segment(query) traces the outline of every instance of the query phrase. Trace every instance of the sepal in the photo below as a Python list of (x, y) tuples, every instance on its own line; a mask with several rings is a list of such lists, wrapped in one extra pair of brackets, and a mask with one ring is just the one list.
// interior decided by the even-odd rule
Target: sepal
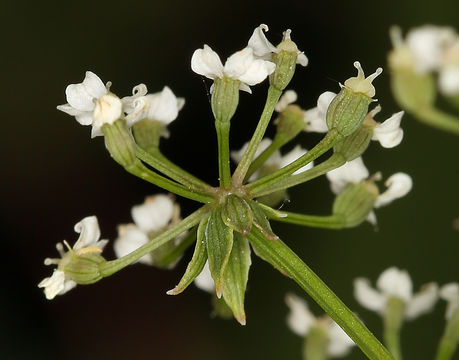
[(253, 218), (251, 209), (247, 202), (243, 199), (235, 195), (227, 195), (225, 204), (222, 208), (221, 214), (223, 222), (229, 227), (233, 230), (242, 234), (243, 235), (247, 235), (250, 231), (252, 226)]

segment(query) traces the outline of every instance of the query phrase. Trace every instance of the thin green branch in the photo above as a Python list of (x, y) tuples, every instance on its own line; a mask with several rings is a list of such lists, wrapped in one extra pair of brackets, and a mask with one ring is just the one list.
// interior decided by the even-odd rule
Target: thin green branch
[(218, 144), (218, 152), (219, 170), (219, 174), (220, 186), (224, 188), (229, 188), (231, 184), (230, 160), (229, 155), (229, 139), (230, 125), (230, 121), (225, 122), (219, 121), (218, 118), (215, 122), (215, 126), (217, 134)]
[(437, 128), (443, 130), (459, 135), (459, 118), (450, 114), (443, 112), (433, 107), (431, 108), (423, 108), (413, 114), (417, 118), (421, 121), (427, 124)]
[(459, 308), (453, 314), (453, 316), (449, 319), (442, 337), (439, 344), (435, 360), (451, 360), (455, 352), (459, 342)]
[(250, 178), (250, 176), (258, 170), (274, 152), (280, 149), (285, 143), (280, 140), (280, 138), (275, 138), (271, 144), (257, 157), (255, 159), (251, 164), (248, 170), (244, 180), (245, 181)]

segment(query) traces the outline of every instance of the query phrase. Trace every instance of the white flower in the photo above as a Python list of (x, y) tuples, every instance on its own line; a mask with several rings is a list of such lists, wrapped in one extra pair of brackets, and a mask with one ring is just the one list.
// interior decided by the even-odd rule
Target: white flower
[(443, 55), (443, 60), (439, 72), (438, 84), (440, 90), (443, 94), (448, 96), (458, 94), (459, 92), (459, 38), (456, 38), (455, 42), (451, 46), (447, 48)]
[(169, 124), (177, 118), (179, 112), (185, 104), (185, 100), (182, 98), (177, 98), (173, 93), (169, 87), (165, 86), (161, 92), (151, 94), (147, 94), (147, 87), (143, 84), (139, 84), (133, 88), (132, 95), (121, 99), (124, 106), (124, 110), (127, 114), (126, 119), (128, 126), (131, 126), (138, 121), (145, 119), (154, 121), (158, 121), (165, 125)]
[(204, 291), (212, 294), (215, 293), (215, 284), (210, 271), (208, 261), (207, 261), (203, 269), (199, 275), (194, 279), (194, 284), (200, 289)]
[[(179, 205), (175, 203), (171, 197), (163, 194), (159, 194), (145, 198), (144, 204), (133, 206), (131, 210), (131, 215), (135, 224), (120, 225), (118, 228), (118, 236), (114, 243), (114, 247), (115, 253), (118, 258), (122, 257), (130, 253), (144, 245), (150, 241), (150, 235), (159, 233), (167, 229), (168, 226), (174, 224), (180, 220), (180, 209)], [(150, 265), (154, 265), (154, 260), (150, 254), (141, 257), (138, 262)], [(184, 235), (180, 235), (175, 240), (174, 244), (177, 245), (183, 240)], [(171, 266), (172, 268), (175, 264), (174, 262)]]
[(82, 83), (67, 85), (66, 92), (67, 104), (57, 106), (57, 109), (75, 117), (78, 122), (83, 125), (92, 125), (92, 137), (103, 135), (101, 128), (106, 123), (111, 124), (122, 116), (122, 105), (120, 99), (113, 94), (109, 92), (110, 82), (105, 85), (97, 75), (88, 70)]
[(446, 314), (445, 315), (446, 319), (451, 319), (456, 311), (459, 309), (459, 283), (448, 283), (450, 284), (443, 285), (440, 290), (440, 297), (447, 302)]
[(408, 273), (395, 267), (391, 267), (384, 271), (379, 277), (376, 284), (377, 290), (372, 288), (368, 279), (364, 278), (358, 278), (354, 280), (354, 295), (358, 302), (364, 307), (383, 315), (385, 314), (387, 303), (390, 298), (396, 298), (401, 300), (405, 303), (404, 314), (406, 319), (413, 319), (432, 310), (438, 298), (438, 285), (432, 282), (424, 285), (418, 293), (413, 294), (412, 289), (412, 282)]
[[(379, 141), (381, 145), (386, 148), (391, 148), (396, 146), (400, 144), (403, 138), (403, 131), (400, 127), (401, 120), (404, 114), (404, 111), (401, 111), (394, 114), (383, 122), (379, 123), (375, 121), (372, 125), (373, 129), (373, 133), (372, 140)], [(376, 108), (369, 112), (368, 116), (372, 119), (382, 108), (378, 105)]]
[(69, 248), (69, 252), (64, 252), (64, 247), (62, 243), (57, 243), (56, 246), (61, 258), (46, 258), (44, 263), (47, 265), (58, 265), (58, 269), (55, 269), (51, 277), (46, 278), (38, 284), (38, 287), (43, 288), (47, 299), (51, 300), (57, 295), (62, 295), (77, 285), (75, 281), (66, 278), (64, 271), (62, 269), (68, 262), (73, 252), (77, 255), (81, 255), (94, 252), (96, 253), (100, 253), (108, 242), (108, 240), (99, 240), (100, 236), (100, 231), (97, 219), (94, 215), (83, 219), (75, 225), (74, 230), (80, 235), (72, 250), (64, 239), (64, 244)]
[(240, 90), (251, 93), (250, 86), (260, 83), (275, 70), (275, 64), (269, 61), (258, 59), (255, 57), (251, 48), (247, 47), (230, 56), (227, 60), (224, 67), (217, 53), (212, 50), (208, 45), (204, 45), (204, 49), (198, 49), (192, 54), (191, 65), (193, 71), (208, 78), (213, 79), (219, 78), (222, 79), (226, 77), (231, 79), (240, 81)]
[[(272, 54), (280, 52), (280, 50), (271, 43), (269, 42), (264, 33), (270, 30), (266, 24), (262, 24), (255, 29), (248, 43), (248, 47), (252, 48), (255, 55), (260, 58), (269, 60), (272, 59)], [(303, 66), (307, 66), (308, 60), (305, 54), (297, 49), (298, 56), (296, 62), (298, 64)], [(291, 40), (290, 35), (292, 30), (288, 29), (283, 34), (283, 41), (287, 41)]]
[[(330, 182), (331, 189), (335, 194), (339, 194), (349, 184), (356, 184), (363, 181), (369, 177), (369, 173), (365, 166), (361, 157), (359, 157), (327, 173), (326, 175)], [(386, 180), (385, 185), (389, 189), (379, 194), (374, 204), (374, 208), (378, 208), (386, 205), (397, 199), (402, 197), (409, 193), (412, 187), (412, 180), (410, 176), (404, 173), (400, 172), (392, 175)], [(373, 211), (368, 216), (367, 220), (374, 225), (376, 224), (376, 217)], [(373, 180), (379, 180), (380, 174), (378, 173), (373, 176)]]
[[(282, 156), (279, 151), (275, 151), (265, 162), (260, 169), (255, 172), (248, 180), (253, 181), (259, 178), (261, 172), (262, 174), (264, 169), (269, 169), (272, 171), (280, 169), (288, 165), (303, 155), (308, 151), (300, 146), (298, 144), (296, 147), (286, 154)], [(247, 149), (249, 143), (247, 141), (239, 151), (232, 151), (231, 154), (232, 159), (236, 162), (240, 162), (244, 154)], [(271, 145), (272, 141), (271, 139), (265, 138), (260, 143), (256, 151), (255, 155), (255, 159), (265, 150)], [(294, 172), (293, 175), (301, 173), (313, 167), (313, 161)]]
[(314, 132), (323, 133), (328, 132), (328, 127), (326, 121), (326, 116), (328, 108), (331, 102), (335, 97), (336, 93), (328, 91), (321, 94), (318, 98), (316, 107), (305, 111), (305, 117), (304, 119), (306, 124), (304, 130), (308, 132)]
[(423, 73), (431, 71), (438, 70), (442, 63), (445, 50), (450, 46), (455, 39), (456, 35), (453, 29), (449, 27), (441, 27), (429, 25), (425, 25), (411, 30), (407, 35), (406, 40), (406, 45), (412, 54), (413, 56), (415, 70), (419, 73)]
[(285, 300), (290, 309), (287, 319), (287, 322), (291, 330), (298, 335), (303, 337), (307, 336), (312, 327), (320, 327), (328, 335), (327, 352), (329, 357), (341, 357), (346, 355), (355, 344), (349, 336), (331, 319), (326, 315), (322, 317), (316, 318), (309, 310), (306, 302), (302, 299), (292, 294), (287, 294)]

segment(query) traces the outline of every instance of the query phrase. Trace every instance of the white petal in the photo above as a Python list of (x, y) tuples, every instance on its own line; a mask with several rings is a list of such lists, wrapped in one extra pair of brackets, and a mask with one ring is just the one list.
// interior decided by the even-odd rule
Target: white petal
[(428, 25), (413, 30), (408, 33), (406, 41), (407, 45), (414, 57), (416, 70), (421, 73), (438, 69), (442, 61), (443, 54), (445, 50), (455, 39), (455, 33), (453, 29), (448, 27), (439, 27)]
[(132, 91), (133, 96), (127, 96), (122, 98), (121, 100), (123, 104), (123, 108), (124, 112), (128, 114), (132, 113), (135, 109), (134, 103), (136, 99), (137, 99), (146, 95), (148, 91), (146, 85), (144, 84), (139, 84), (134, 87)]
[(291, 330), (295, 333), (300, 336), (305, 336), (309, 331), (311, 327), (315, 324), (317, 320), (313, 314), (309, 311), (307, 304), (304, 300), (294, 294), (288, 293), (285, 298), (286, 303), (290, 309), (290, 311), (287, 317), (287, 323)]
[(299, 52), (298, 55), (296, 63), (305, 67), (308, 63), (308, 59), (304, 53), (305, 52)]
[(99, 98), (106, 94), (108, 92), (106, 87), (101, 80), (97, 75), (90, 71), (86, 71), (85, 78), (82, 83), (85, 87), (88, 94), (94, 98)]
[(212, 50), (208, 45), (204, 45), (204, 49), (198, 49), (193, 53), (191, 61), (191, 67), (193, 71), (199, 74), (211, 79), (219, 78), (223, 78), (223, 66), (219, 57), (217, 53)]
[(318, 98), (317, 103), (317, 107), (310, 109), (305, 112), (305, 120), (306, 124), (305, 131), (323, 133), (328, 132), (328, 127), (326, 121), (326, 116), (328, 108), (332, 100), (336, 97), (336, 93), (328, 91), (321, 94)]
[(286, 109), (288, 105), (293, 103), (296, 102), (297, 98), (297, 93), (293, 90), (287, 90), (281, 97), (275, 107), (275, 111), (280, 113)]
[(120, 99), (115, 95), (110, 93), (101, 97), (97, 100), (93, 115), (93, 125), (97, 127), (101, 127), (106, 124), (113, 124), (117, 120), (121, 118), (123, 113), (122, 108), (122, 103)]
[(87, 91), (86, 87), (81, 83), (79, 84), (74, 84), (68, 85), (65, 91), (66, 95), (67, 101), (69, 105), (78, 110), (83, 111), (91, 111), (94, 109), (95, 105), (94, 101), (94, 97), (90, 95)]
[[(252, 94), (252, 92), (249, 86), (241, 82), (239, 88), (239, 90), (247, 92), (247, 93)], [(212, 91), (211, 92), (212, 94)]]
[(340, 193), (350, 182), (356, 184), (369, 177), (369, 173), (363, 162), (362, 158), (359, 157), (349, 162), (348, 162), (342, 166), (327, 173), (326, 175), (330, 182), (331, 187), (332, 191), (336, 194)]
[[(57, 109), (66, 113), (72, 116), (80, 115), (81, 114), (86, 112), (74, 108), (68, 104), (62, 104), (64, 105), (59, 105), (58, 104)], [(90, 124), (85, 124), (88, 125)]]
[(446, 319), (451, 319), (453, 315), (459, 307), (459, 283), (448, 283), (450, 284), (443, 285), (440, 290), (440, 297), (447, 302), (446, 315), (445, 313)]
[(374, 127), (373, 132), (372, 140), (378, 140), (382, 146), (386, 148), (391, 148), (399, 145), (403, 137), (403, 131), (400, 127), (400, 123), (404, 112), (400, 110), (400, 112), (394, 114), (389, 118), (382, 123)]
[(356, 278), (354, 281), (354, 296), (359, 303), (364, 307), (370, 310), (378, 312), (383, 313), (385, 308), (386, 302), (386, 298), (378, 291), (371, 287), (369, 280), (365, 278)]
[(438, 299), (438, 285), (435, 283), (430, 283), (424, 285), (419, 292), (415, 294), (412, 298), (406, 305), (405, 311), (405, 315), (407, 319), (413, 319), (418, 317), (421, 315), (431, 311)]
[(223, 72), (227, 77), (238, 80), (250, 86), (257, 84), (263, 81), (267, 76), (273, 72), (275, 68), (275, 64), (271, 62), (255, 58), (251, 48), (247, 47), (230, 56), (226, 61)]
[(264, 33), (269, 30), (268, 25), (262, 24), (255, 29), (251, 37), (248, 42), (248, 46), (252, 49), (255, 56), (260, 57), (265, 57), (265, 56), (278, 51), (276, 47), (268, 41)]
[(408, 273), (404, 270), (400, 270), (395, 267), (390, 267), (383, 272), (379, 277), (377, 281), (377, 287), (382, 293), (388, 297), (392, 296), (400, 299), (407, 303), (411, 300), (412, 296), (412, 282), (410, 277)]
[(150, 119), (159, 121), (166, 125), (170, 123), (178, 117), (179, 108), (184, 105), (184, 101), (180, 102), (177, 98), (173, 93), (169, 87), (165, 86), (161, 92), (159, 93), (148, 95), (146, 97), (150, 103), (147, 117)]
[(399, 172), (395, 174), (388, 178), (385, 184), (388, 188), (386, 191), (379, 195), (374, 205), (375, 208), (381, 207), (390, 203), (394, 200), (402, 197), (409, 193), (412, 187), (412, 180), (410, 176), (404, 173)]
[(86, 125), (84, 126), (91, 125), (93, 122), (93, 112), (83, 112), (80, 114), (75, 116), (76, 121), (82, 125)]
[(152, 196), (147, 198), (143, 204), (135, 206), (131, 209), (131, 214), (134, 221), (139, 228), (146, 232), (158, 231), (167, 226), (172, 219), (174, 212), (174, 202), (169, 196), (162, 194)]
[(199, 275), (194, 279), (194, 283), (198, 288), (202, 290), (210, 293), (214, 293), (215, 291), (215, 284), (210, 271), (208, 262), (207, 261), (203, 269)]
[[(127, 225), (122, 225), (118, 227), (118, 237), (113, 244), (115, 253), (118, 258), (120, 258), (134, 251), (149, 242), (149, 236), (139, 228), (133, 224), (129, 224)], [(151, 256), (147, 254), (137, 261), (151, 266), (152, 260)]]
[(440, 71), (438, 80), (439, 84), (439, 88), (442, 93), (446, 95), (455, 95), (459, 93), (459, 66), (455, 65), (450, 65), (452, 66), (447, 66), (443, 67)]
[(100, 237), (100, 231), (97, 218), (96, 216), (90, 216), (83, 219), (74, 226), (74, 231), (80, 234), (79, 238), (73, 247), (74, 251), (86, 247), (93, 246), (97, 246), (103, 249), (103, 247), (100, 247), (98, 241)]
[(54, 270), (54, 271), (51, 277), (46, 278), (39, 283), (37, 287), (44, 288), (45, 295), (48, 300), (51, 300), (63, 290), (64, 290), (65, 275), (63, 271), (58, 270)]
[(327, 347), (327, 354), (331, 357), (342, 357), (348, 354), (350, 350), (355, 344), (353, 340), (348, 336), (336, 322), (332, 321), (328, 329), (328, 335), (329, 341)]
[[(307, 150), (302, 148), (299, 144), (289, 152), (281, 157), (281, 161), (280, 166), (281, 168), (286, 166), (293, 162), (302, 156), (307, 153)], [(313, 161), (294, 172), (292, 175), (295, 175), (303, 172), (313, 167)]]

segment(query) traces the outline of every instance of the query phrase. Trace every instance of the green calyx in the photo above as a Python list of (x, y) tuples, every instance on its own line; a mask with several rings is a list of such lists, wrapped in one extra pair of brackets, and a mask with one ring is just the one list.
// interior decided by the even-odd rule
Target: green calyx
[(159, 148), (160, 136), (164, 133), (165, 129), (165, 125), (159, 121), (147, 119), (144, 119), (134, 124), (132, 128), (135, 140), (138, 146), (139, 146), (146, 151), (149, 152), (153, 151)]
[(305, 126), (304, 119), (304, 111), (297, 105), (288, 105), (279, 115), (275, 122), (277, 126), (276, 134), (273, 142), (279, 141), (283, 144), (285, 144), (297, 136), (303, 130)]
[(336, 129), (341, 136), (348, 136), (358, 129), (361, 125), (368, 112), (368, 105), (372, 102), (372, 98), (362, 93), (356, 93), (345, 87), (343, 87), (336, 97), (332, 101), (329, 106), (326, 117), (327, 125), (329, 129)]
[(238, 105), (239, 99), (239, 93), (240, 81), (225, 77), (223, 78), (216, 78), (214, 82), (211, 99), (211, 105), (214, 116), (217, 121), (227, 123), (225, 122), (229, 122), (235, 113)]
[(124, 119), (120, 119), (111, 124), (107, 124), (103, 125), (102, 130), (104, 134), (105, 145), (112, 158), (123, 167), (129, 167), (137, 161), (136, 154), (136, 149), (134, 140), (130, 132), (127, 127)]
[[(293, 48), (291, 44), (294, 44), (291, 40), (287, 40), (279, 44), (278, 48), (280, 51), (273, 54), (272, 58), (276, 65), (275, 71), (269, 76), (270, 84), (280, 91), (282, 91), (287, 87), (291, 80), (295, 72), (296, 66), (296, 62), (298, 55), (298, 50), (295, 45), (296, 51)], [(283, 44), (288, 41), (290, 44)]]
[(373, 135), (373, 126), (368, 126), (364, 123), (355, 131), (352, 134), (345, 137), (335, 145), (333, 149), (335, 153), (342, 155), (346, 161), (351, 161), (362, 155), (367, 149)]
[[(100, 272), (100, 264), (104, 263), (105, 259), (100, 255), (98, 251), (85, 252), (80, 254), (76, 251), (71, 250), (63, 257), (59, 264), (58, 269), (64, 271), (66, 279), (72, 280), (79, 284), (92, 284), (103, 278)], [(91, 248), (87, 250), (96, 250)]]

